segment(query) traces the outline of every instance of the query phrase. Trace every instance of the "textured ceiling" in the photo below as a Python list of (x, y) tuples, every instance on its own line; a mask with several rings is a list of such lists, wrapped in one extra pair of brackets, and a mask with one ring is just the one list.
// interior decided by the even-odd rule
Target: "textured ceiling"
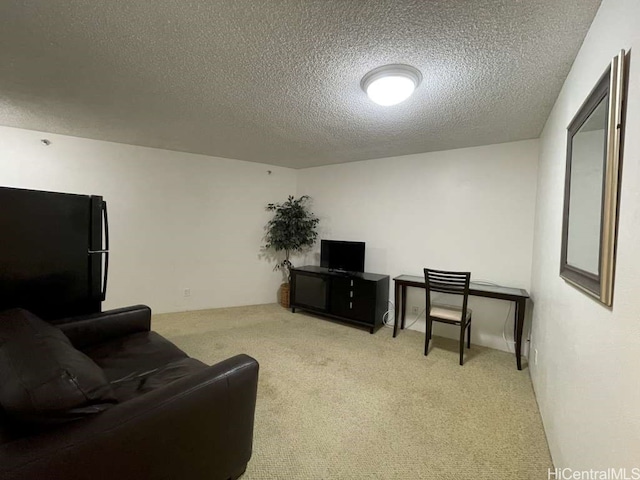
[[(601, 0), (208, 0), (140, 0), (118, 1), (82, 0), (3, 0), (0, 4), (0, 125), (288, 166), (296, 168), (511, 141), (538, 137)], [(421, 86), (409, 101), (393, 107), (380, 107), (369, 101), (358, 85), (363, 75), (374, 68), (391, 62), (415, 65), (424, 74)]]

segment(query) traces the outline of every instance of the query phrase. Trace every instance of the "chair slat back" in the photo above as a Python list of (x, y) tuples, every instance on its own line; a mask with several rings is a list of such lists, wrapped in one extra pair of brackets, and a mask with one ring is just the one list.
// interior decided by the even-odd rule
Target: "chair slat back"
[(426, 296), (427, 316), (431, 310), (431, 292), (436, 292), (463, 296), (462, 309), (462, 318), (466, 318), (470, 278), (471, 272), (460, 272), (436, 270), (425, 268), (424, 271), (426, 286)]
[(433, 291), (443, 293), (461, 295), (468, 295), (470, 279), (470, 272), (458, 272), (437, 270), (425, 268), (424, 270), (426, 286), (428, 291)]

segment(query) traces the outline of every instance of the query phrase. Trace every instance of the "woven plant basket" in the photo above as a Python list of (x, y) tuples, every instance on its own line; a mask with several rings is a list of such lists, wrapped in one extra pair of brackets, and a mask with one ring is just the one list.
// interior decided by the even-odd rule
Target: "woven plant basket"
[(280, 287), (280, 302), (281, 306), (285, 308), (289, 308), (290, 306), (290, 287), (289, 283), (282, 283)]

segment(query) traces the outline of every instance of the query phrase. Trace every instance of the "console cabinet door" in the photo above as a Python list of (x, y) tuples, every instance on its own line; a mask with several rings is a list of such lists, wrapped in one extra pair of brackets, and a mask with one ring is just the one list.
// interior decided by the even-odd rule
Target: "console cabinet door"
[(331, 280), (330, 308), (330, 312), (334, 315), (340, 316), (348, 318), (352, 318), (351, 279), (339, 277), (334, 277)]
[(293, 306), (307, 307), (321, 311), (327, 311), (327, 296), (329, 279), (322, 276), (309, 273), (304, 273), (295, 271), (292, 276), (292, 297), (291, 302)]
[(373, 324), (375, 319), (376, 295), (376, 283), (374, 282), (360, 279), (354, 279), (352, 289), (353, 293), (352, 310), (351, 318), (356, 320)]
[(346, 277), (342, 278), (337, 277), (331, 279), (330, 309), (330, 313), (350, 319), (373, 324), (375, 312), (375, 305), (376, 283), (355, 278), (350, 278)]

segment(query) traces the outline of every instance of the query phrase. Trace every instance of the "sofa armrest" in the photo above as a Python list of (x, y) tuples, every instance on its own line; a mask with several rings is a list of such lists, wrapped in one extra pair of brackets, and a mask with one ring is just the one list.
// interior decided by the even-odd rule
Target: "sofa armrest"
[(112, 408), (90, 419), (80, 421), (30, 437), (0, 445), (0, 479), (37, 479), (42, 478), (76, 480), (91, 478), (96, 480), (127, 479), (173, 479), (178, 478), (201, 479), (225, 479), (239, 475), (244, 469), (251, 456), (258, 373), (258, 362), (246, 355), (238, 355), (199, 372)]
[(71, 317), (57, 321), (55, 325), (65, 333), (75, 347), (79, 349), (116, 338), (140, 332), (149, 331), (151, 323), (151, 310), (148, 306), (137, 305), (84, 316)]

